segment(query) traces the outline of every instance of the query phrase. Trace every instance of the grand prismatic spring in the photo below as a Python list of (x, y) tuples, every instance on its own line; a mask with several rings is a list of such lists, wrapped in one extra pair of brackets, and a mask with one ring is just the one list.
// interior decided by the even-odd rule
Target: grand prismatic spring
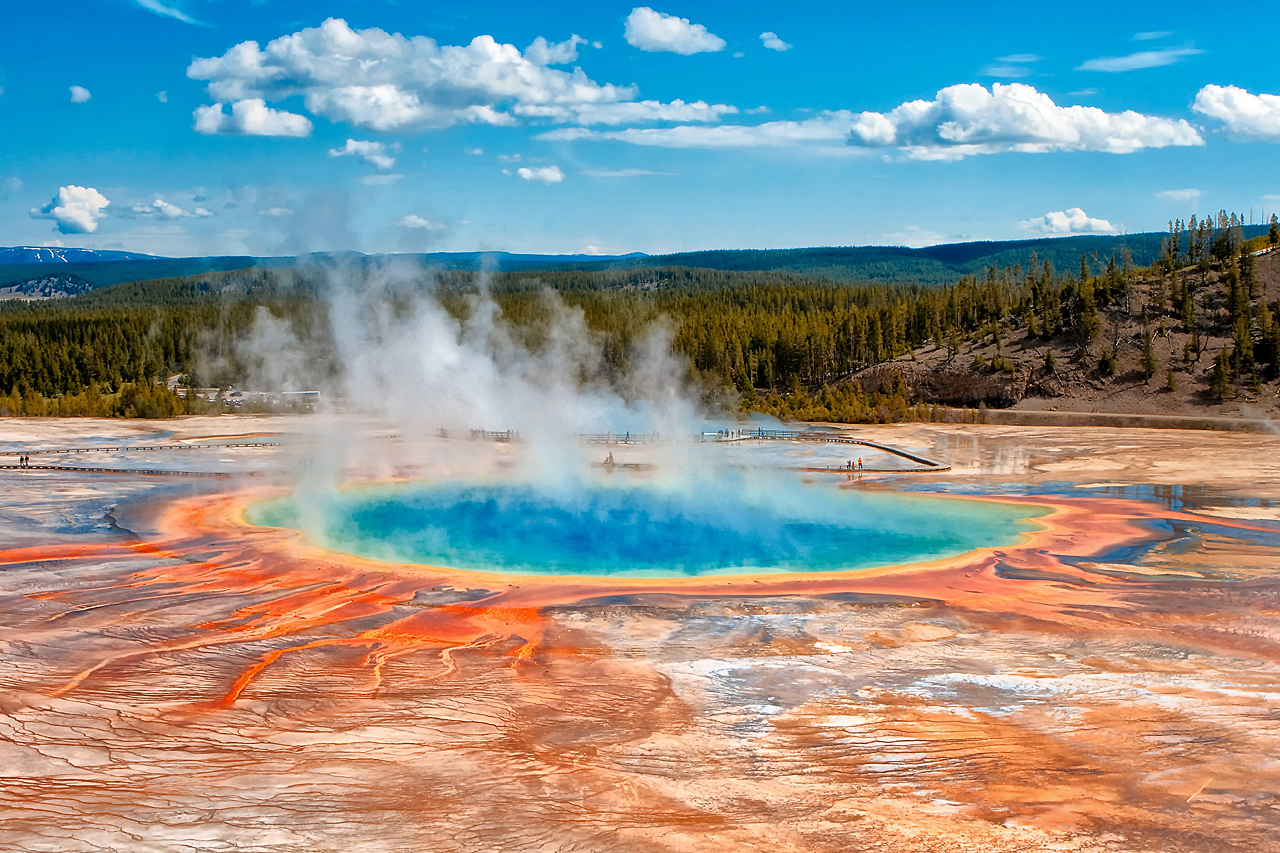
[(6, 464), (30, 453), (32, 468), (0, 471), (0, 848), (9, 851), (757, 851), (1275, 850), (1280, 818), (1280, 579), (1280, 438), (1176, 431), (913, 425), (815, 433), (876, 442), (940, 464), (932, 470), (874, 447), (805, 440), (697, 443), (677, 453), (632, 443), (589, 447), (596, 464), (568, 478), (529, 475), (521, 443), (397, 435), (362, 421), (348, 425), (343, 469), (323, 468), (328, 446), (298, 418), (189, 418), (152, 428), (124, 422), (7, 421), (1, 435)]

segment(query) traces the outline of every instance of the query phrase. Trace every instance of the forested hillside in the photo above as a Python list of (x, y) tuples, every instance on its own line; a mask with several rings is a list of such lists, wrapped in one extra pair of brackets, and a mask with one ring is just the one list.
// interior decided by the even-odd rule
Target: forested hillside
[[(737, 271), (785, 272), (819, 277), (846, 283), (907, 283), (933, 285), (954, 283), (966, 275), (981, 275), (988, 268), (1027, 267), (1033, 254), (1041, 261), (1047, 260), (1060, 269), (1072, 268), (1082, 256), (1115, 257), (1118, 262), (1145, 268), (1159, 260), (1171, 235), (1165, 232), (1148, 232), (1121, 236), (1094, 234), (1000, 242), (982, 241), (945, 244), (921, 248), (894, 246), (837, 247), (760, 250), (751, 249), (706, 251), (650, 256), (606, 263), (577, 264), (572, 268), (588, 270), (630, 266), (676, 266)], [(1245, 226), (1240, 218), (1227, 214), (1227, 227), (1236, 228), (1243, 240), (1267, 234), (1267, 225)]]
[(481, 274), (468, 270), (418, 271), (364, 264), (348, 269), (256, 268), (117, 285), (56, 302), (0, 304), (0, 410), (12, 414), (170, 414), (197, 406), (193, 394), (183, 401), (159, 384), (177, 373), (186, 387), (242, 387), (252, 376), (241, 346), (262, 310), (289, 327), (306, 350), (317, 383), (343, 368), (333, 361), (328, 298), (337, 276), (376, 279), (394, 304), (432, 293), (457, 317), (471, 310), (469, 296), (483, 287), (527, 340), (536, 342), (550, 315), (544, 292), (553, 290), (566, 305), (581, 309), (601, 348), (600, 376), (620, 376), (628, 370), (637, 335), (653, 320), (667, 317), (674, 329), (674, 347), (711, 399), (734, 399), (742, 408), (810, 419), (864, 421), (926, 416), (921, 403), (1008, 405), (1024, 394), (1060, 392), (1074, 381), (1105, 383), (1139, 370), (1146, 382), (1203, 387), (1208, 400), (1256, 392), (1280, 375), (1280, 285), (1271, 271), (1280, 255), (1255, 256), (1280, 242), (1280, 228), (1248, 240), (1238, 220), (1224, 215), (1209, 222), (1172, 223), (1160, 257), (1146, 269), (1119, 257), (1082, 253), (1068, 269), (1032, 254), (1025, 265), (993, 266), (946, 286), (870, 284), (842, 285), (821, 277), (783, 272), (742, 272), (682, 267), (646, 267)]
[[(1169, 237), (1164, 231), (1120, 236), (1094, 234), (997, 242), (966, 242), (919, 248), (893, 246), (831, 247), (759, 250), (720, 250), (649, 256), (638, 253), (620, 256), (515, 254), (503, 252), (448, 252), (390, 255), (365, 255), (357, 252), (317, 253), (296, 257), (219, 256), (184, 258), (152, 258), (120, 252), (122, 259), (106, 261), (43, 263), (26, 262), (30, 250), (0, 250), (13, 253), (9, 261), (0, 263), (0, 290), (38, 295), (36, 283), (52, 275), (70, 277), (88, 289), (135, 281), (191, 276), (213, 271), (230, 271), (252, 267), (278, 269), (292, 268), (311, 273), (336, 267), (372, 271), (391, 267), (423, 271), (485, 270), (495, 272), (600, 272), (661, 267), (713, 269), (729, 272), (773, 272), (816, 277), (842, 283), (911, 284), (936, 285), (957, 283), (964, 275), (982, 275), (987, 268), (1028, 267), (1032, 254), (1062, 270), (1073, 266), (1080, 256), (1115, 257), (1118, 262), (1144, 268), (1158, 260)], [(1246, 240), (1266, 233), (1266, 226), (1253, 226), (1227, 221)], [(61, 292), (74, 293), (80, 290), (63, 288)]]

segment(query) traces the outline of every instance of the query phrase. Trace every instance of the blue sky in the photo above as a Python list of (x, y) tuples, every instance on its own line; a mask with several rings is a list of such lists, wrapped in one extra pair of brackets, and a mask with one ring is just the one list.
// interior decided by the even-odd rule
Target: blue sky
[(122, 248), (159, 254), (290, 254), (318, 250), (402, 251), (657, 252), (712, 248), (931, 243), (1075, 233), (1161, 230), (1168, 219), (1219, 210), (1280, 211), (1280, 79), (1271, 29), (1187, 3), (963, 4), (757, 3), (428, 3), (405, 0), (82, 0), (73, 4), (12, 4), (0, 39), (0, 244)]

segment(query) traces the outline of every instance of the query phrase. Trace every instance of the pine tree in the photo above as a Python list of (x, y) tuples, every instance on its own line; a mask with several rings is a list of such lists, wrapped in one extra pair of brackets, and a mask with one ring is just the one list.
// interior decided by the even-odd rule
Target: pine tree
[(1225, 399), (1231, 387), (1228, 355), (1225, 350), (1216, 355), (1210, 383), (1210, 390), (1215, 399), (1220, 401)]
[(1255, 260), (1251, 252), (1243, 250), (1239, 259), (1240, 277), (1242, 287), (1250, 302), (1257, 298), (1257, 278), (1255, 272)]
[(1241, 278), (1238, 266), (1233, 262), (1228, 265), (1227, 274), (1227, 284), (1228, 288), (1227, 299), (1227, 307), (1229, 315), (1233, 319), (1238, 316), (1247, 304), (1246, 295), (1241, 285)]
[(1280, 322), (1276, 322), (1272, 324), (1268, 339), (1269, 363), (1269, 375), (1273, 378), (1280, 375)]
[(1098, 370), (1103, 376), (1107, 377), (1114, 376), (1116, 369), (1116, 362), (1115, 357), (1110, 351), (1104, 351), (1100, 357)]
[(1237, 317), (1233, 327), (1233, 337), (1235, 364), (1237, 375), (1241, 376), (1255, 371), (1255, 366), (1251, 326), (1247, 312)]

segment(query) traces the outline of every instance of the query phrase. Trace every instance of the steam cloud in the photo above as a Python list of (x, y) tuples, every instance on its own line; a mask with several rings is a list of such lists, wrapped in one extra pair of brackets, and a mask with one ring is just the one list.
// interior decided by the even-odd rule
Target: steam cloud
[[(588, 328), (582, 310), (566, 305), (550, 290), (536, 297), (544, 321), (531, 328), (510, 324), (482, 284), (478, 294), (447, 293), (432, 283), (424, 287), (420, 268), (332, 269), (321, 271), (329, 326), (315, 341), (263, 308), (239, 356), (252, 368), (252, 386), (273, 390), (321, 390), (327, 412), (311, 422), (317, 430), (315, 456), (307, 465), (310, 488), (336, 485), (347, 462), (388, 475), (407, 465), (458, 474), (480, 474), (493, 462), (492, 445), (438, 441), (441, 429), (452, 437), (467, 437), (472, 429), (519, 432), (517, 476), (569, 485), (603, 457), (605, 451), (580, 444), (579, 433), (653, 433), (685, 440), (701, 429), (704, 422), (684, 361), (672, 352), (670, 327), (658, 322), (634, 340), (625, 372), (607, 367), (599, 338)], [(401, 436), (400, 450), (372, 449), (353, 439), (353, 427), (363, 431), (369, 424), (370, 419)], [(670, 460), (689, 451), (675, 440), (661, 451)], [(445, 299), (463, 306), (461, 320), (445, 308)]]

